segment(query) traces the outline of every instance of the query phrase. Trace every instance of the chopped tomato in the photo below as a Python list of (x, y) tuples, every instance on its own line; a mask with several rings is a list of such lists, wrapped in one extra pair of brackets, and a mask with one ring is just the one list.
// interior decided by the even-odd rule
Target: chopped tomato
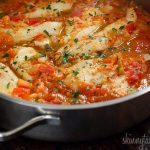
[(61, 100), (57, 98), (57, 94), (55, 93), (50, 93), (46, 99), (46, 101), (52, 104), (62, 104), (62, 101)]
[(20, 14), (15, 16), (10, 16), (10, 20), (16, 22), (22, 21), (24, 18), (24, 16)]
[(22, 0), (8, 0), (4, 2), (3, 3), (5, 7), (4, 6), (5, 9), (3, 10), (7, 13), (10, 13), (15, 11), (20, 8), (21, 8), (22, 4), (23, 6), (24, 1)]
[(33, 38), (36, 40), (40, 40), (46, 37), (44, 36), (46, 35), (40, 34), (37, 35)]
[(14, 58), (16, 54), (16, 51), (15, 50), (11, 48), (12, 49), (9, 49), (8, 53), (10, 58)]
[(59, 99), (55, 98), (56, 99), (51, 100), (51, 103), (54, 104), (62, 104), (62, 103)]
[(89, 86), (85, 85), (81, 85), (83, 86), (80, 88), (81, 93), (87, 96), (99, 96), (103, 95), (103, 97), (106, 92), (107, 92), (106, 89), (104, 89), (98, 86), (94, 87)]
[(30, 94), (31, 90), (27, 88), (19, 87), (15, 88), (13, 91), (13, 95), (16, 96), (23, 98), (25, 98)]
[(53, 67), (49, 65), (41, 65), (38, 70), (40, 70), (38, 71), (47, 75), (52, 75), (54, 72), (55, 71)]
[(42, 19), (40, 18), (30, 18), (26, 20), (25, 23), (31, 26), (32, 25), (34, 25), (42, 22)]
[(6, 50), (12, 47), (14, 43), (13, 40), (13, 39), (10, 35), (6, 34), (8, 33), (0, 32), (0, 50)]
[(134, 62), (130, 62), (126, 64), (125, 70), (127, 78), (129, 84), (135, 84), (140, 82), (144, 75), (144, 71), (143, 64), (142, 63), (137, 61), (132, 61)]
[(71, 14), (72, 17), (81, 17), (82, 15), (82, 10), (81, 9), (77, 9), (77, 8), (73, 10)]
[(70, 56), (69, 61), (74, 61), (78, 58), (74, 57), (71, 57)]
[(136, 25), (133, 23), (131, 23), (126, 26), (127, 31), (131, 34), (132, 33), (136, 30)]
[(103, 60), (105, 61), (102, 62), (107, 63), (115, 64), (116, 63), (118, 58), (116, 57), (118, 56), (113, 55), (109, 57)]
[(24, 80), (20, 79), (19, 78), (17, 85), (20, 87), (28, 88), (31, 89), (32, 88), (32, 84)]

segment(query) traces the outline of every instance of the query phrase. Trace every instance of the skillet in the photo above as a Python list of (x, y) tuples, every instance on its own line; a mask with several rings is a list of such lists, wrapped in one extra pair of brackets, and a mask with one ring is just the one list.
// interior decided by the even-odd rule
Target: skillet
[[(102, 102), (94, 104), (82, 105), (69, 106), (61, 105), (52, 105), (40, 104), (32, 102), (28, 102), (24, 100), (20, 100), (16, 98), (0, 94), (0, 126), (8, 131), (0, 133), (0, 141), (4, 141), (12, 139), (18, 136), (23, 134), (25, 136), (36, 139), (50, 141), (78, 141), (89, 140), (97, 138), (102, 138), (110, 136), (116, 134), (125, 130), (144, 120), (150, 116), (150, 87), (144, 90), (134, 94), (124, 97), (112, 100), (106, 102)], [(144, 0), (135, 0), (147, 10), (150, 10), (150, 1)]]

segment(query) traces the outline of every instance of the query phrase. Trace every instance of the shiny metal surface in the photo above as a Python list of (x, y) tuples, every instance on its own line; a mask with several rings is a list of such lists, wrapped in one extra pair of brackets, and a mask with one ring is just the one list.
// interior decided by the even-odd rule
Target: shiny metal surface
[[(58, 141), (78, 141), (89, 140), (97, 138), (101, 138), (113, 135), (123, 131), (129, 128), (142, 121), (150, 116), (150, 87), (133, 95), (131, 95), (117, 99), (106, 102), (99, 103), (86, 105), (67, 106), (63, 105), (50, 105), (34, 103), (16, 99), (2, 94), (0, 94), (0, 126), (11, 131), (0, 133), (0, 141), (8, 140), (21, 134), (26, 131), (27, 132), (23, 135), (31, 138), (43, 140)], [(150, 10), (150, 0), (135, 0), (142, 5), (145, 9)], [(29, 128), (33, 127), (34, 124), (34, 129), (27, 131)], [(47, 122), (44, 120), (50, 120)]]
[(2, 141), (6, 141), (14, 138), (22, 134), (26, 131), (32, 128), (37, 125), (44, 123), (48, 123), (46, 122), (53, 120), (58, 120), (59, 122), (60, 118), (55, 116), (49, 115), (40, 115), (42, 116), (38, 116), (31, 119), (20, 126), (16, 128), (6, 132), (1, 132), (0, 135), (0, 142)]

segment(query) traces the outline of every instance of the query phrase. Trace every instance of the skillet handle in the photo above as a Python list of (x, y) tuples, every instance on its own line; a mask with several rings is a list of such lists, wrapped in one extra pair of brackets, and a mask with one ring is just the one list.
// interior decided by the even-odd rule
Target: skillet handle
[(50, 115), (40, 115), (42, 116), (38, 116), (31, 119), (26, 122), (18, 127), (9, 131), (4, 132), (0, 132), (0, 142), (7, 141), (15, 138), (20, 135), (21, 135), (28, 130), (40, 124), (47, 123), (49, 122), (47, 121), (60, 121), (60, 118), (56, 116)]

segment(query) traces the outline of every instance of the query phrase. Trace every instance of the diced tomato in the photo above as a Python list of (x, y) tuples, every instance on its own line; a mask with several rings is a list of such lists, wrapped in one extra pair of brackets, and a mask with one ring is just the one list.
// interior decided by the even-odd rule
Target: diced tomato
[(43, 34), (39, 34), (35, 36), (34, 39), (37, 40), (41, 40), (46, 37), (45, 36), (44, 34)]
[(25, 98), (30, 94), (31, 90), (27, 88), (19, 87), (15, 88), (13, 91), (13, 95), (16, 96), (23, 98)]
[(78, 58), (74, 57), (71, 57), (70, 56), (69, 61), (74, 61)]
[(25, 23), (31, 26), (32, 25), (34, 25), (42, 22), (42, 19), (40, 18), (30, 18), (26, 20)]
[(52, 66), (48, 65), (41, 65), (38, 70), (40, 70), (38, 71), (47, 75), (52, 75), (53, 74), (55, 70)]
[(88, 86), (86, 85), (82, 85), (82, 87), (80, 89), (81, 93), (87, 96), (104, 96), (104, 94), (108, 91), (106, 89), (102, 89), (102, 88), (97, 86), (95, 87)]
[(19, 78), (17, 85), (19, 86), (17, 87), (22, 87), (31, 89), (32, 88), (32, 84), (24, 80), (20, 79)]
[(74, 17), (81, 17), (82, 15), (82, 10), (81, 9), (77, 9), (76, 7), (76, 9), (72, 11), (71, 16)]
[(10, 13), (17, 12), (17, 10), (23, 6), (24, 1), (22, 0), (8, 0), (4, 2), (4, 7), (5, 5), (4, 9), (5, 7), (4, 11), (9, 14)]
[(105, 61), (102, 62), (107, 63), (115, 64), (116, 63), (118, 58), (116, 57), (118, 56), (113, 55), (109, 57), (103, 60)]
[(144, 71), (142, 63), (137, 61), (132, 61), (134, 62), (130, 62), (126, 64), (125, 70), (127, 78), (129, 84), (135, 84), (140, 82), (144, 75)]
[(0, 50), (6, 50), (12, 47), (14, 43), (13, 40), (13, 39), (10, 35), (6, 34), (8, 33), (0, 32)]
[(147, 19), (147, 17), (146, 17), (144, 12), (142, 12), (144, 11), (138, 8), (134, 10), (136, 10), (137, 17), (141, 19), (139, 20), (146, 21)]
[(54, 104), (62, 104), (62, 103), (59, 99), (55, 98), (56, 99), (51, 100), (51, 103)]
[(136, 30), (136, 25), (133, 23), (131, 23), (126, 26), (127, 31), (131, 34), (132, 33)]
[(57, 98), (57, 94), (56, 93), (54, 94), (55, 93), (50, 93), (46, 99), (46, 101), (52, 104), (62, 104), (62, 101), (61, 100)]
[(16, 54), (16, 51), (15, 50), (11, 48), (12, 49), (9, 49), (8, 53), (10, 58), (14, 58)]
[(10, 16), (10, 20), (16, 22), (23, 21), (24, 17), (24, 16), (20, 14), (15, 16)]

